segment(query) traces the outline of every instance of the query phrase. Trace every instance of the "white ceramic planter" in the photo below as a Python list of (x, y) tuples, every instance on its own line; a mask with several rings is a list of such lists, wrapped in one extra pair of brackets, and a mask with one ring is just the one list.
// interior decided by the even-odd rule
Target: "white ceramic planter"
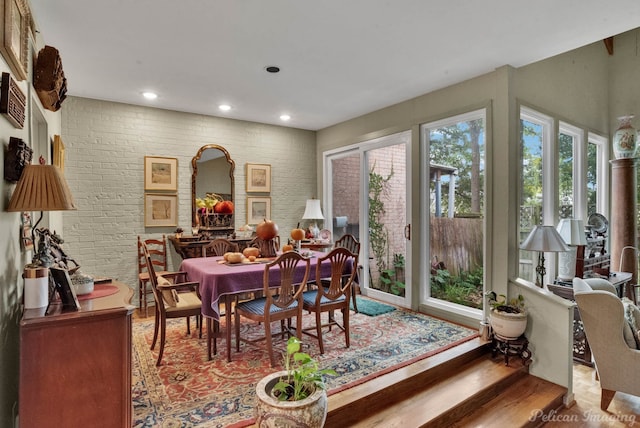
[(490, 322), (493, 332), (502, 338), (511, 340), (516, 339), (522, 335), (526, 329), (527, 323), (527, 312), (525, 311), (513, 314), (493, 309), (490, 316)]
[(263, 428), (273, 428), (277, 427), (284, 428), (323, 427), (326, 419), (327, 411), (327, 398), (326, 391), (321, 389), (316, 390), (313, 394), (305, 399), (297, 401), (280, 401), (271, 395), (271, 391), (274, 385), (278, 382), (279, 378), (286, 375), (287, 371), (279, 371), (266, 376), (257, 384), (256, 389), (257, 398), (256, 407), (256, 421), (255, 426)]

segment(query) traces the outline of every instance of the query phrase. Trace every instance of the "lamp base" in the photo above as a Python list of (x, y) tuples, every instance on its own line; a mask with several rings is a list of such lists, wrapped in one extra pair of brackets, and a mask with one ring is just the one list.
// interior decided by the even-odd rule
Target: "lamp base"
[(558, 258), (558, 279), (565, 281), (571, 281), (576, 275), (576, 260), (577, 248), (571, 245), (569, 251), (565, 252), (560, 252)]

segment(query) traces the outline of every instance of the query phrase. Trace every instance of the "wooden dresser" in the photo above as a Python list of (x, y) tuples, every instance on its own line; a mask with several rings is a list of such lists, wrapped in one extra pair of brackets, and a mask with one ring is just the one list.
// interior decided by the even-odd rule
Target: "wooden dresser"
[(20, 325), (20, 370), (19, 415), (21, 428), (72, 427), (132, 427), (131, 376), (131, 317), (134, 307), (128, 304), (133, 291), (124, 283), (112, 282), (118, 289), (116, 294), (89, 300), (81, 301), (81, 311), (61, 313), (59, 306), (49, 311), (53, 314), (44, 316), (45, 308), (25, 310)]

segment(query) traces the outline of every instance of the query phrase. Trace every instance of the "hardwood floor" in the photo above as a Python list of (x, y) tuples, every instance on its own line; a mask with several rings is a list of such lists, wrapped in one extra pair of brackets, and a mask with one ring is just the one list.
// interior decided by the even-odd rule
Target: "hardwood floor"
[[(557, 412), (548, 412), (543, 416), (546, 421), (545, 427), (564, 427), (609, 428), (640, 427), (640, 398), (617, 392), (607, 412), (600, 410), (600, 384), (595, 380), (594, 369), (580, 364), (574, 364), (574, 393), (575, 403), (570, 408), (562, 409)], [(146, 319), (136, 310), (133, 317), (134, 322)], [(149, 318), (153, 318), (152, 311)], [(499, 412), (500, 408), (495, 410)], [(404, 428), (412, 428), (407, 426)]]
[(590, 428), (611, 427), (640, 427), (640, 398), (617, 392), (606, 413), (600, 409), (600, 400), (601, 390), (599, 384), (595, 379), (595, 369), (579, 364), (574, 364), (574, 388), (575, 404), (571, 407), (564, 410), (555, 415), (549, 415), (549, 419), (545, 427), (586, 427)]

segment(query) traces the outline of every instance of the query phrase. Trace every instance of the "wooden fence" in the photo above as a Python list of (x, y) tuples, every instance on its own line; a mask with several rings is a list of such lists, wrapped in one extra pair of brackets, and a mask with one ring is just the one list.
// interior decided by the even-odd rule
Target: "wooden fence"
[(445, 264), (446, 269), (456, 277), (461, 272), (470, 271), (483, 266), (483, 218), (443, 218), (431, 217), (430, 224), (430, 243), (432, 262), (434, 257)]

